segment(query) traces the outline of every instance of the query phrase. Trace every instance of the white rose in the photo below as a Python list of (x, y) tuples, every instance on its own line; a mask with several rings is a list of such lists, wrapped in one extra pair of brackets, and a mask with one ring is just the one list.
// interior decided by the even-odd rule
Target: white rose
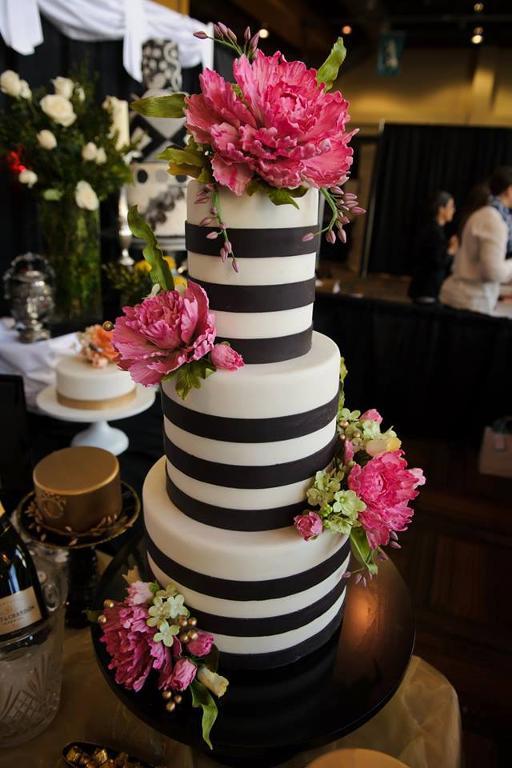
[(107, 160), (107, 156), (104, 148), (100, 146), (97, 150), (96, 156), (95, 161), (96, 159), (96, 164), (100, 165), (105, 164)]
[(47, 95), (41, 99), (40, 105), (43, 111), (55, 122), (65, 127), (68, 127), (74, 123), (76, 119), (76, 115), (74, 112), (73, 107), (70, 101), (61, 95)]
[(21, 81), (17, 73), (11, 70), (5, 70), (0, 76), (0, 88), (3, 93), (13, 97), (19, 97), (21, 92)]
[(218, 697), (222, 697), (226, 692), (229, 682), (225, 677), (221, 676), (216, 673), (211, 671), (209, 668), (203, 665), (198, 670), (197, 675), (197, 679), (207, 688)]
[(74, 88), (74, 83), (71, 79), (59, 76), (52, 80), (55, 90), (55, 94), (62, 96), (67, 99), (70, 99), (72, 96)]
[(40, 146), (45, 149), (50, 150), (54, 149), (57, 145), (57, 141), (55, 136), (50, 130), (43, 129), (37, 133), (37, 139)]
[(29, 169), (24, 169), (26, 170), (21, 171), (18, 177), (20, 182), (27, 185), (30, 188), (34, 186), (38, 179), (37, 174)]
[(86, 210), (93, 211), (98, 209), (99, 205), (98, 198), (94, 190), (87, 181), (82, 180), (77, 183), (75, 190), (75, 201), (78, 207)]
[(20, 80), (20, 97), (26, 99), (31, 99), (32, 95), (32, 93), (28, 83), (24, 80)]
[(83, 146), (81, 154), (82, 154), (82, 159), (86, 161), (92, 161), (96, 159), (98, 150), (94, 142), (89, 142)]

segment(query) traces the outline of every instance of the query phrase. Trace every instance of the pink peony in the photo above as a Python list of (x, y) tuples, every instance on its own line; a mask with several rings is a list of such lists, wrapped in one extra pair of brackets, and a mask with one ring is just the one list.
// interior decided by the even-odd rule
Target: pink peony
[(127, 589), (128, 593), (127, 602), (130, 605), (140, 605), (151, 602), (153, 598), (153, 594), (150, 588), (149, 583), (138, 580), (129, 584)]
[(403, 451), (398, 450), (377, 455), (363, 467), (356, 464), (351, 470), (348, 480), (348, 485), (366, 505), (366, 509), (358, 517), (367, 534), (369, 543), (372, 548), (388, 544), (391, 532), (406, 530), (414, 511), (408, 506), (408, 502), (418, 495), (417, 487), (424, 484), (425, 480), (422, 470), (417, 468), (409, 469), (403, 455)]
[(353, 459), (355, 453), (353, 443), (349, 440), (344, 440), (344, 463), (347, 464)]
[(379, 424), (382, 424), (383, 419), (379, 412), (375, 409), (369, 409), (362, 414), (360, 418), (362, 420), (369, 420), (374, 421)]
[(219, 344), (215, 344), (211, 353), (211, 359), (216, 368), (225, 369), (231, 371), (236, 370), (244, 365), (243, 357), (238, 353), (228, 344), (221, 343)]
[(315, 512), (311, 511), (294, 517), (294, 525), (301, 536), (307, 541), (313, 538), (315, 538), (322, 533), (323, 527), (322, 518)]
[(148, 617), (147, 609), (141, 606), (116, 603), (114, 607), (105, 609), (104, 613), (108, 620), (103, 626), (103, 634), (101, 638), (111, 659), (109, 669), (115, 669), (115, 679), (117, 683), (135, 691), (141, 690), (154, 664), (154, 656), (158, 654), (157, 644), (152, 641), (155, 630), (147, 626), (146, 621)]
[(314, 187), (334, 186), (343, 182), (352, 162), (353, 149), (347, 145), (352, 135), (344, 130), (349, 118), (347, 111), (348, 104), (339, 91), (328, 93), (316, 82), (316, 70), (307, 68), (303, 62), (288, 62), (279, 51), (270, 58), (259, 51), (251, 64), (245, 55), (234, 61), (233, 70), (239, 93), (217, 73), (207, 69), (200, 77), (202, 94), (189, 96), (186, 101), (186, 120), (188, 129), (198, 143), (209, 145), (213, 149), (212, 168), (215, 179), (237, 195), (242, 195), (253, 176), (259, 176), (274, 187), (297, 187), (304, 183)]
[(187, 645), (188, 652), (192, 655), (199, 657), (207, 656), (210, 652), (214, 641), (213, 635), (202, 631), (198, 631), (198, 637), (194, 640), (189, 641)]
[(214, 316), (209, 311), (208, 297), (202, 287), (190, 281), (183, 295), (175, 290), (161, 293), (147, 298), (135, 307), (123, 307), (124, 316), (117, 318), (113, 332), (113, 343), (120, 356), (117, 364), (122, 368), (129, 371), (134, 381), (148, 386), (159, 383), (163, 376), (170, 373), (186, 363), (201, 359), (213, 349), (216, 333)]
[(175, 664), (173, 672), (169, 679), (169, 687), (176, 691), (182, 691), (188, 688), (193, 681), (196, 675), (197, 669), (196, 665), (188, 659), (181, 657)]

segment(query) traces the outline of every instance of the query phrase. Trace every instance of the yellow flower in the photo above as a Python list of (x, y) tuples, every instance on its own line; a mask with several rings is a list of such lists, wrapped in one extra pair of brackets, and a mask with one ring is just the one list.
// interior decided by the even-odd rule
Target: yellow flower
[(187, 279), (180, 275), (175, 275), (174, 278), (175, 288), (179, 288), (181, 287), (186, 288), (187, 286)]
[(174, 257), (169, 256), (165, 256), (164, 259), (167, 263), (169, 267), (172, 271), (176, 269), (176, 262), (174, 258)]
[(141, 260), (135, 263), (135, 269), (142, 272), (150, 272), (151, 268), (148, 262), (144, 259)]
[(381, 438), (369, 440), (364, 447), (366, 452), (373, 457), (379, 454), (398, 450), (401, 446), (401, 442), (399, 438), (395, 436), (388, 437), (382, 436)]

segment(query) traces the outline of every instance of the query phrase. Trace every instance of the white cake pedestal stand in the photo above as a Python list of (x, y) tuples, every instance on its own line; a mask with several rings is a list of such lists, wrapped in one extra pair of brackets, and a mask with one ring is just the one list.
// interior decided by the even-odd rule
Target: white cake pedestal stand
[(71, 422), (81, 422), (90, 423), (89, 427), (75, 436), (71, 442), (71, 446), (90, 446), (102, 448), (118, 455), (127, 449), (129, 444), (128, 438), (124, 432), (109, 425), (108, 421), (127, 418), (138, 414), (149, 408), (155, 400), (155, 391), (137, 384), (135, 397), (130, 403), (120, 406), (106, 409), (90, 410), (71, 408), (58, 403), (55, 386), (48, 386), (38, 394), (36, 402), (41, 411), (60, 420)]

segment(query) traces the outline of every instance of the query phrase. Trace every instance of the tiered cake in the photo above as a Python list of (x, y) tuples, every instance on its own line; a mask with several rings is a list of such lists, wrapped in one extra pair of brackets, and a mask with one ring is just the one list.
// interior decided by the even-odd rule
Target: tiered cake
[(343, 574), (348, 565), (349, 543), (345, 536), (321, 536), (306, 543), (293, 528), (293, 516), (305, 510), (305, 494), (317, 470), (325, 468), (333, 456), (338, 393), (340, 354), (334, 342), (312, 330), (316, 238), (304, 240), (304, 235), (318, 230), (318, 191), (312, 190), (297, 200), (298, 210), (290, 205), (276, 206), (263, 194), (236, 197), (223, 188), (220, 197), (222, 216), (238, 261), (239, 273), (219, 258), (220, 240), (206, 237), (213, 229), (199, 225), (209, 213), (209, 204), (195, 204), (198, 187), (194, 181), (188, 191), (187, 245), (190, 277), (205, 288), (216, 316), (218, 339), (227, 339), (244, 358), (245, 366), (237, 372), (218, 371), (182, 402), (172, 380), (162, 384), (166, 456), (151, 469), (144, 487), (144, 509), (149, 565), (159, 582), (175, 581), (202, 628), (214, 633), (224, 664), (244, 668), (263, 668), (287, 664), (323, 645), (338, 627), (345, 594)]

